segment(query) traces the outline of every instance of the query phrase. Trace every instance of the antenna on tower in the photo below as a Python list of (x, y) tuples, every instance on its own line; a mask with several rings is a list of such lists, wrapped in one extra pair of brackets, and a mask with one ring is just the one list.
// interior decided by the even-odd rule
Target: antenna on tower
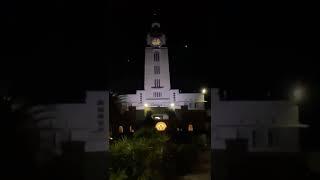
[(152, 15), (155, 16), (159, 16), (160, 14), (160, 9), (153, 9), (152, 11)]
[(159, 22), (160, 18), (160, 9), (153, 9), (152, 12), (152, 22)]

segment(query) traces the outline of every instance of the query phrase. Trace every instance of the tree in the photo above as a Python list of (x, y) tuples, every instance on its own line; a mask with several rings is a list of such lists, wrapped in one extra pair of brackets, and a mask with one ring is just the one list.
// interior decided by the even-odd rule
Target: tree
[(43, 116), (47, 111), (46, 107), (40, 105), (31, 101), (14, 99), (10, 97), (1, 97), (0, 104), (0, 118), (5, 128), (1, 131), (4, 135), (1, 137), (6, 137), (4, 141), (2, 142), (5, 148), (5, 152), (3, 153), (7, 158), (5, 162), (8, 169), (17, 171), (15, 175), (25, 177), (29, 175), (30, 177), (37, 167), (37, 154), (41, 151), (40, 146), (41, 141), (40, 136), (41, 128), (37, 125), (52, 118), (47, 116)]

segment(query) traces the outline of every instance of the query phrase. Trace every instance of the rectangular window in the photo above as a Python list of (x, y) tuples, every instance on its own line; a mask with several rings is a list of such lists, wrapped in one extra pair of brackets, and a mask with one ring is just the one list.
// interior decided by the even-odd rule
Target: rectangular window
[(101, 118), (99, 119), (104, 118), (104, 114), (98, 114), (98, 118)]
[(162, 93), (160, 92), (153, 92), (153, 97), (161, 97), (162, 95)]
[(101, 126), (105, 125), (104, 124), (104, 121), (100, 121), (102, 120), (98, 121), (98, 125)]
[(100, 112), (102, 112), (103, 114), (104, 110), (104, 107), (98, 107), (97, 111)]
[(154, 74), (160, 74), (160, 66), (154, 66)]
[(97, 103), (97, 105), (104, 105), (104, 101), (102, 100), (98, 100)]
[(160, 86), (160, 79), (155, 79), (154, 82), (154, 86), (157, 88), (161, 87)]
[(159, 53), (160, 52), (156, 51), (154, 53), (154, 61), (157, 62), (159, 61)]

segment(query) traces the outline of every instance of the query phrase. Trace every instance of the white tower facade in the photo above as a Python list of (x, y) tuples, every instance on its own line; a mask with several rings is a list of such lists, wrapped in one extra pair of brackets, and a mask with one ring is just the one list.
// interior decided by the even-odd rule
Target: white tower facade
[(180, 94), (180, 91), (177, 89), (171, 89), (169, 65), (169, 60), (168, 49), (166, 45), (166, 36), (160, 30), (160, 23), (152, 23), (151, 30), (147, 35), (145, 51), (145, 59), (144, 82), (144, 90), (137, 90), (137, 94), (132, 94), (124, 95), (124, 104), (126, 107), (131, 106), (135, 106), (139, 110), (143, 109), (147, 106), (148, 107), (166, 107), (178, 109), (185, 105), (189, 107), (189, 109), (195, 109), (204, 110), (204, 95), (200, 93), (188, 93)]
[(166, 46), (166, 38), (164, 34), (158, 32), (160, 27), (160, 23), (153, 23), (151, 32), (148, 35), (147, 42), (147, 46), (145, 49), (145, 74), (144, 89), (150, 91), (166, 91), (170, 90), (170, 83), (169, 62), (168, 49)]

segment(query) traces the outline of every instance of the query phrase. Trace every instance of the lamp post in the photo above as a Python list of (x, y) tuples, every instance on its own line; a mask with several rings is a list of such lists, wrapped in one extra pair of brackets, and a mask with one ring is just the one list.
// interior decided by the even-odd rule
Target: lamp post
[[(296, 105), (298, 108), (298, 121), (299, 123), (303, 122), (303, 115), (302, 113), (304, 112), (303, 107), (305, 107), (301, 105), (303, 105), (303, 102), (305, 102), (307, 98), (306, 88), (303, 86), (299, 85), (294, 88), (292, 92), (292, 100)], [(302, 143), (303, 141), (302, 136), (299, 136), (299, 143)], [(306, 125), (302, 127), (308, 127), (308, 125)], [(301, 134), (302, 133), (305, 131), (301, 130)]]

